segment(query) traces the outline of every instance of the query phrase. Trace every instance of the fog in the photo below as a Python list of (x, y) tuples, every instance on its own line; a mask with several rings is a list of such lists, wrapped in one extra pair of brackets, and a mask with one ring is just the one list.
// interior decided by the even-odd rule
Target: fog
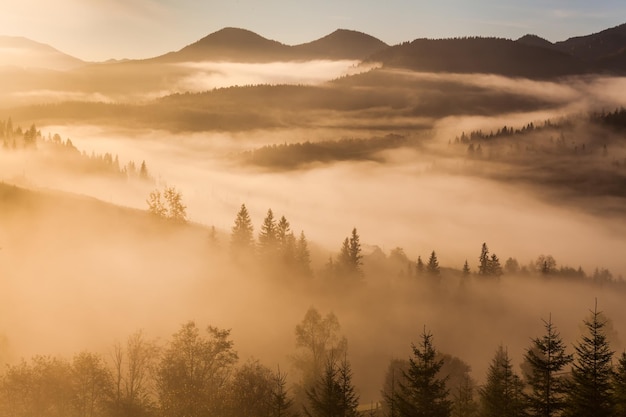
[[(385, 150), (370, 160), (317, 161), (289, 170), (255, 166), (241, 158), (241, 153), (266, 145), (363, 137), (367, 129), (352, 130), (348, 123), (314, 129), (297, 126), (232, 133), (213, 131), (186, 133), (107, 125), (73, 124), (39, 126), (44, 136), (56, 133), (86, 153), (119, 155), (119, 164), (145, 161), (154, 182), (140, 182), (75, 171), (52, 161), (55, 156), (44, 150), (0, 151), (0, 181), (25, 188), (4, 194), (0, 214), (0, 333), (7, 336), (8, 347), (1, 358), (10, 363), (38, 354), (70, 356), (84, 349), (109, 354), (112, 344), (140, 328), (164, 344), (183, 322), (193, 318), (201, 326), (230, 328), (242, 362), (254, 356), (272, 368), (280, 362), (295, 380), (297, 373), (289, 368), (295, 348), (294, 329), (311, 305), (324, 313), (335, 311), (347, 340), (362, 404), (377, 400), (390, 358), (407, 358), (424, 325), (433, 332), (436, 347), (471, 364), (473, 377), (481, 382), (497, 345), (504, 344), (517, 365), (531, 338), (543, 333), (542, 323), (550, 314), (569, 347), (580, 338), (580, 325), (596, 299), (618, 333), (612, 349), (626, 349), (626, 325), (622, 289), (565, 280), (506, 275), (493, 284), (476, 278), (463, 287), (457, 274), (446, 274), (437, 288), (401, 275), (407, 264), (383, 264), (374, 255), (364, 258), (364, 284), (350, 293), (323, 288), (322, 271), (329, 256), (336, 257), (344, 238), (356, 226), (366, 255), (401, 247), (410, 261), (426, 260), (434, 249), (442, 267), (460, 270), (466, 259), (475, 273), (482, 242), (503, 261), (512, 256), (525, 266), (542, 254), (554, 256), (558, 266), (582, 267), (589, 275), (596, 268), (607, 268), (616, 276), (626, 273), (626, 201), (620, 196), (567, 192), (548, 181), (555, 174), (538, 164), (518, 166), (510, 160), (468, 160), (464, 146), (449, 144), (463, 132), (496, 130), (506, 125), (516, 127), (626, 104), (626, 98), (617, 94), (625, 79), (603, 78), (542, 82), (491, 76), (412, 74), (425, 80), (439, 79), (547, 100), (552, 106), (500, 114), (450, 114), (434, 119), (431, 131), (397, 131), (417, 144)], [(230, 229), (241, 203), (247, 205), (257, 234), (268, 209), (287, 217), (296, 235), (303, 229), (311, 245), (315, 283), (293, 285), (258, 269), (234, 264), (228, 255)], [(177, 88), (197, 91), (239, 83), (317, 83), (352, 71), (354, 63), (340, 62), (254, 66), (221, 63), (193, 65), (194, 74), (180, 80)], [(166, 184), (180, 190), (191, 224), (178, 227), (158, 222), (145, 214), (149, 192)], [(580, 129), (572, 142), (593, 143), (588, 130)], [(209, 244), (209, 226), (217, 227), (219, 250)], [(534, 181), (510, 180), (525, 169), (534, 173)], [(337, 121), (364, 114), (336, 112)], [(385, 109), (389, 118), (395, 117), (393, 109)], [(618, 156), (623, 148), (611, 145)]]

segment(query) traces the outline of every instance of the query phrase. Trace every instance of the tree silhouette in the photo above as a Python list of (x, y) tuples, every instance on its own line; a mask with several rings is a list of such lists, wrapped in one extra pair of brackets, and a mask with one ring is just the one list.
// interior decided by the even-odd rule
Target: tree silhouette
[(271, 209), (268, 209), (267, 214), (264, 220), (259, 233), (259, 251), (262, 257), (263, 256), (272, 258), (276, 250), (277, 246), (277, 227), (275, 218)]
[(614, 411), (612, 376), (612, 366), (611, 361), (613, 356), (605, 332), (607, 321), (597, 309), (597, 303), (590, 318), (583, 321), (587, 331), (575, 348), (575, 360), (572, 371), (572, 383), (568, 399), (568, 415), (575, 416), (595, 416), (599, 417), (612, 416)]
[(236, 254), (243, 251), (252, 251), (254, 246), (253, 227), (248, 211), (244, 203), (242, 204), (239, 211), (236, 216), (231, 232), (231, 247)]
[(447, 399), (446, 379), (439, 379), (438, 374), (443, 364), (443, 360), (436, 360), (436, 352), (432, 343), (432, 335), (424, 329), (419, 346), (412, 344), (413, 355), (409, 360), (409, 368), (404, 377), (404, 381), (399, 383), (400, 387), (399, 391), (392, 394), (393, 408), (397, 408), (398, 416), (409, 417), (446, 417), (451, 415), (451, 402)]
[(531, 347), (527, 349), (524, 358), (530, 365), (530, 371), (527, 378), (530, 391), (527, 396), (530, 411), (532, 416), (547, 417), (560, 416), (566, 405), (567, 382), (562, 373), (565, 367), (573, 361), (573, 355), (565, 353), (565, 346), (559, 334), (553, 325), (550, 317), (548, 321), (543, 320), (546, 332), (541, 338), (535, 338)]
[(440, 270), (439, 265), (435, 251), (433, 250), (429, 258), (426, 269), (427, 273), (432, 276), (439, 276), (440, 274)]
[(511, 361), (506, 350), (500, 345), (488, 369), (487, 381), (480, 391), (481, 401), (481, 415), (485, 417), (520, 417), (525, 415), (525, 406), (522, 392), (523, 388), (523, 384), (520, 378), (513, 371)]

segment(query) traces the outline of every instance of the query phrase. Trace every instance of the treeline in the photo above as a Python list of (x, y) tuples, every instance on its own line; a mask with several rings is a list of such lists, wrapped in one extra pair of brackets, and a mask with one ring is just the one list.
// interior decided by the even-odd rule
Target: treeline
[(49, 161), (65, 169), (70, 168), (85, 173), (114, 176), (120, 178), (134, 178), (146, 181), (154, 181), (144, 160), (139, 166), (132, 160), (124, 164), (120, 163), (118, 156), (110, 153), (98, 154), (93, 152), (89, 155), (77, 149), (69, 138), (63, 140), (58, 133), (44, 136), (33, 123), (28, 130), (23, 130), (20, 126), (14, 127), (12, 119), (8, 118), (4, 121), (0, 120), (0, 139), (2, 143), (2, 149), (7, 152), (21, 150), (41, 151), (42, 157), (47, 157)]
[[(457, 366), (457, 373), (443, 372), (448, 359), (435, 350), (432, 334), (424, 330), (417, 345), (412, 345), (413, 355), (407, 361), (397, 360), (390, 364), (383, 391), (383, 407), (379, 415), (390, 416), (468, 417), (603, 416), (623, 416), (626, 411), (626, 353), (616, 356), (609, 343), (610, 322), (596, 307), (584, 321), (584, 332), (570, 353), (551, 319), (544, 321), (544, 334), (532, 339), (524, 354), (520, 374), (514, 370), (507, 348), (503, 345), (498, 346), (491, 361), (483, 384), (478, 385), (470, 375), (468, 366)], [(456, 384), (449, 384), (453, 377)]]
[(359, 406), (359, 388), (354, 385), (346, 338), (342, 336), (338, 318), (332, 313), (324, 315), (312, 306), (295, 328), (295, 352), (290, 360), (296, 375), (289, 378), (279, 365), (273, 369), (252, 358), (241, 364), (229, 331), (210, 326), (203, 330), (193, 321), (186, 322), (162, 345), (150, 339), (141, 331), (130, 336), (126, 342), (113, 344), (107, 356), (85, 351), (78, 353), (70, 360), (59, 357), (39, 356), (5, 368), (0, 377), (0, 414), (9, 417), (129, 417), (133, 416), (162, 417), (269, 417), (288, 416), (333, 417), (353, 416), (420, 417), (621, 416), (626, 412), (626, 352), (616, 356), (609, 342), (610, 322), (596, 307), (584, 321), (584, 331), (570, 352), (551, 318), (543, 321), (545, 331), (531, 340), (524, 353), (520, 367), (521, 373), (516, 372), (505, 345), (497, 346), (482, 384), (478, 385), (465, 361), (436, 350), (433, 334), (424, 328), (408, 359), (392, 359), (381, 385), (380, 403)]
[(407, 138), (403, 136), (390, 134), (383, 137), (364, 139), (343, 139), (335, 141), (305, 142), (276, 145), (269, 145), (243, 153), (242, 157), (246, 162), (265, 167), (288, 169), (315, 162), (326, 162), (356, 160), (376, 160), (378, 152), (403, 146), (407, 144)]

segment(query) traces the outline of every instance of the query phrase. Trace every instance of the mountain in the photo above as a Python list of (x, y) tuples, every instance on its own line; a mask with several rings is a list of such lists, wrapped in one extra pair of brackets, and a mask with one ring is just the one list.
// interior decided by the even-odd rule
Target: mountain
[(363, 59), (373, 54), (389, 47), (389, 45), (374, 37), (361, 32), (351, 30), (339, 29), (334, 32), (317, 40), (311, 42), (293, 46), (292, 49), (297, 55), (309, 58), (332, 59)]
[(185, 47), (178, 51), (169, 53), (152, 59), (158, 62), (188, 62), (211, 61), (255, 62), (290, 61), (322, 59), (363, 59), (376, 52), (388, 47), (385, 43), (369, 35), (360, 32), (340, 29), (320, 39), (307, 43), (291, 46), (272, 40), (267, 39), (251, 31), (237, 28), (224, 28), (205, 37), (196, 42)]
[(603, 59), (621, 53), (626, 47), (626, 23), (621, 25), (601, 31), (597, 33), (585, 36), (574, 37), (554, 44), (557, 49), (582, 59), (592, 61)]
[(454, 39), (417, 39), (412, 42), (391, 47), (371, 56), (368, 60), (380, 62), (386, 67), (395, 67), (427, 72), (478, 73), (488, 73), (519, 77), (544, 78), (586, 73), (590, 71), (589, 65), (577, 58), (562, 52), (505, 39), (493, 38), (456, 38)]
[(0, 66), (10, 66), (22, 68), (38, 68), (63, 71), (73, 69), (87, 64), (79, 59), (63, 53), (46, 44), (39, 43), (23, 37), (0, 36)]
[(289, 46), (276, 41), (270, 40), (248, 30), (236, 28), (224, 28), (205, 37), (196, 42), (185, 47), (178, 51), (169, 53), (156, 58), (157, 61), (176, 62), (217, 61), (250, 62), (263, 62), (277, 60), (282, 60), (288, 57)]
[(536, 35), (531, 34), (527, 34), (516, 40), (517, 43), (523, 44), (528, 46), (541, 47), (549, 49), (556, 49), (554, 44), (547, 40)]

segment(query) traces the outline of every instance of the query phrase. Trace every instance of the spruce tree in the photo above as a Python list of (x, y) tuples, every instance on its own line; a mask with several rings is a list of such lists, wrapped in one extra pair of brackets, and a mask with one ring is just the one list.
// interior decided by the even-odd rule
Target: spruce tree
[(576, 360), (573, 365), (572, 374), (572, 383), (568, 400), (568, 416), (608, 417), (613, 415), (614, 409), (612, 378), (613, 373), (611, 361), (614, 353), (610, 348), (605, 332), (606, 320), (598, 310), (596, 305), (590, 319), (584, 321), (587, 332), (575, 347)]
[(448, 399), (448, 391), (446, 387), (446, 378), (439, 378), (438, 374), (443, 364), (443, 360), (436, 360), (436, 351), (432, 342), (432, 335), (424, 329), (419, 346), (412, 344), (413, 356), (409, 360), (409, 368), (404, 377), (404, 382), (400, 383), (399, 392), (394, 393), (393, 408), (397, 409), (399, 416), (414, 417), (449, 417), (451, 413), (451, 403)]
[(626, 417), (626, 352), (622, 352), (615, 371), (613, 382), (614, 390), (615, 408), (616, 416), (622, 417)]
[(439, 276), (440, 274), (440, 270), (436, 254), (434, 250), (433, 250), (428, 261), (427, 266), (427, 271), (429, 275), (434, 276)]
[(480, 391), (481, 399), (481, 415), (485, 417), (516, 417), (525, 416), (525, 406), (522, 392), (523, 388), (523, 384), (519, 376), (514, 373), (508, 353), (503, 346), (499, 346), (489, 368), (487, 376), (487, 381)]
[(327, 358), (323, 373), (313, 388), (305, 390), (308, 400), (308, 407), (304, 407), (305, 414), (309, 417), (357, 417), (358, 398), (351, 380), (352, 375), (350, 366), (346, 358), (340, 365), (332, 356)]
[(552, 323), (551, 318), (547, 321), (543, 320), (546, 331), (543, 337), (533, 339), (533, 344), (526, 352), (524, 357), (531, 367), (527, 378), (530, 390), (526, 396), (531, 416), (544, 417), (560, 416), (565, 408), (566, 402), (567, 382), (563, 374), (564, 368), (572, 362), (574, 356), (565, 352), (565, 345)]
[(301, 231), (300, 236), (296, 243), (295, 252), (295, 258), (297, 269), (303, 276), (310, 276), (312, 273), (311, 269), (311, 265), (310, 252), (308, 248), (308, 243), (305, 235), (303, 231)]
[(259, 250), (261, 253), (261, 255), (267, 255), (275, 250), (277, 245), (277, 227), (275, 218), (271, 209), (269, 209), (261, 227), (258, 240), (259, 240)]
[(416, 273), (418, 276), (423, 274), (425, 267), (420, 255), (418, 258), (416, 264)]
[(499, 259), (495, 253), (494, 252), (488, 262), (488, 275), (499, 277), (503, 274), (503, 272)]
[(250, 250), (252, 249), (254, 244), (253, 235), (253, 226), (247, 209), (244, 203), (242, 204), (240, 209), (236, 216), (234, 224), (231, 233), (231, 246), (235, 251)]
[(481, 253), (479, 257), (479, 266), (478, 273), (481, 275), (488, 275), (489, 273), (489, 252), (486, 243), (482, 243)]
[(469, 265), (466, 259), (465, 262), (463, 266), (462, 272), (463, 276), (469, 276), (471, 272), (470, 269)]

